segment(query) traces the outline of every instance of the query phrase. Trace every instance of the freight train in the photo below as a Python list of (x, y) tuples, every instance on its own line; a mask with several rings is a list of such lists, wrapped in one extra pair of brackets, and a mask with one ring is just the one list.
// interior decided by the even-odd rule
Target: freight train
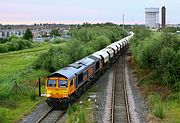
[(103, 49), (92, 54), (80, 60), (75, 62), (60, 70), (53, 73), (47, 77), (46, 82), (46, 95), (47, 99), (46, 101), (49, 106), (54, 107), (59, 107), (63, 108), (67, 107), (70, 103), (74, 102), (77, 98), (81, 96), (81, 94), (87, 90), (107, 69), (111, 66), (121, 54), (123, 50), (128, 46), (129, 40), (134, 36), (133, 32), (130, 32), (128, 36), (120, 40), (109, 45)]

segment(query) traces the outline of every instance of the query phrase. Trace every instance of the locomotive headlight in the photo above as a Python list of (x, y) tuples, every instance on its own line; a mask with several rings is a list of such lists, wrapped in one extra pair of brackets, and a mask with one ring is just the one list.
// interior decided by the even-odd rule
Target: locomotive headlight
[(51, 95), (52, 94), (47, 94), (47, 97), (50, 97)]

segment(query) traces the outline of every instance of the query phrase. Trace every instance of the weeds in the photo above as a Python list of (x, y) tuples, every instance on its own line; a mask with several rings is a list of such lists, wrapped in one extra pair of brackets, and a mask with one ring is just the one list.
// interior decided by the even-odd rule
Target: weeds
[(4, 109), (0, 109), (0, 123), (7, 123), (7, 119), (6, 112)]
[(158, 95), (152, 95), (148, 96), (149, 109), (151, 113), (155, 114), (153, 115), (161, 119), (163, 119), (165, 116), (166, 111), (165, 113), (166, 108), (165, 108), (167, 105), (161, 101), (160, 96)]
[(67, 112), (68, 116), (67, 115), (68, 119), (67, 117), (67, 123), (87, 123), (88, 121), (86, 119), (86, 115), (84, 115), (88, 112), (86, 110), (79, 105), (77, 104), (75, 104), (69, 107)]

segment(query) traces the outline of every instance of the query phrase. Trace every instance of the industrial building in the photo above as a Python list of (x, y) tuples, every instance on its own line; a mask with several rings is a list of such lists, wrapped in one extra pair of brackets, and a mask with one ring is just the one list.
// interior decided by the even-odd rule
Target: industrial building
[(160, 26), (159, 21), (159, 8), (145, 8), (145, 20), (146, 24), (145, 22), (146, 26), (147, 27), (155, 29), (159, 29)]
[(162, 28), (165, 28), (166, 24), (166, 9), (164, 5), (161, 9), (162, 17), (161, 21), (163, 22), (161, 24)]

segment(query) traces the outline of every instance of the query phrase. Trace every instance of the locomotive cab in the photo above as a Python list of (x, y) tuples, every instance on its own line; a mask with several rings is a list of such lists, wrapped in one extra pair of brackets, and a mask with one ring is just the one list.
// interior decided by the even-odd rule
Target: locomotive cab
[(49, 106), (54, 107), (66, 108), (68, 105), (70, 96), (69, 95), (75, 91), (75, 83), (74, 83), (76, 79), (74, 73), (74, 72), (70, 71), (72, 72), (67, 71), (72, 67), (66, 67), (48, 76), (46, 80), (46, 95), (47, 99), (46, 101)]
[(49, 98), (67, 98), (68, 96), (68, 79), (64, 78), (48, 78), (46, 84), (46, 96)]

